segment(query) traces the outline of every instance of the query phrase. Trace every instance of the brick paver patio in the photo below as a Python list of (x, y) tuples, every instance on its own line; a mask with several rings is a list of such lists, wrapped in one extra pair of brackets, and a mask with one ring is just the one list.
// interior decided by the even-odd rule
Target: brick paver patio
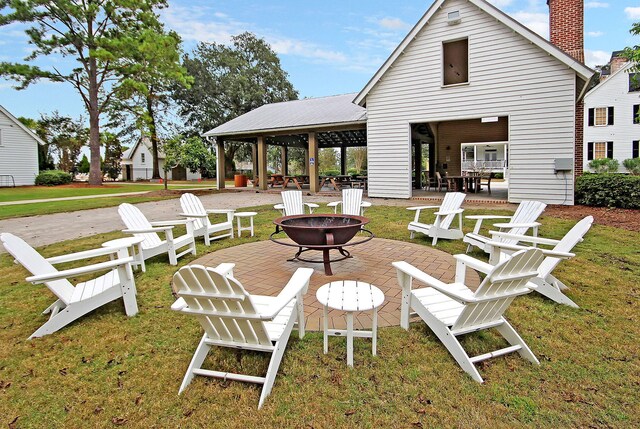
[[(235, 262), (234, 275), (250, 293), (275, 296), (284, 287), (297, 267), (313, 267), (315, 272), (311, 279), (308, 292), (304, 300), (307, 330), (322, 330), (322, 307), (316, 299), (315, 293), (323, 284), (337, 280), (359, 280), (373, 284), (381, 289), (385, 295), (385, 302), (379, 310), (379, 326), (398, 326), (400, 320), (401, 290), (397, 283), (396, 272), (391, 263), (395, 261), (404, 260), (447, 283), (452, 282), (455, 275), (455, 259), (447, 253), (424, 245), (379, 238), (375, 238), (367, 243), (349, 248), (354, 257), (338, 262), (332, 263), (333, 276), (325, 276), (322, 264), (307, 263), (298, 261), (292, 262), (286, 261), (295, 254), (296, 248), (279, 245), (268, 240), (240, 245), (207, 254), (192, 263), (208, 266), (215, 266), (223, 262)], [(330, 310), (329, 328), (338, 329), (345, 329), (346, 323), (343, 312)], [(354, 328), (359, 329), (371, 328), (371, 312), (357, 313), (354, 318)], [(480, 279), (476, 272), (469, 270), (467, 277), (469, 286), (474, 288), (479, 285)], [(305, 257), (309, 259), (321, 259), (321, 252), (306, 252)]]

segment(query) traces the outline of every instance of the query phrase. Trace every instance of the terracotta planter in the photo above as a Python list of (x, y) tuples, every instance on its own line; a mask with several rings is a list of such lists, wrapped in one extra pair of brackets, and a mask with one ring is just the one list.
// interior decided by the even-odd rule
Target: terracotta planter
[(243, 174), (238, 174), (234, 175), (234, 186), (237, 187), (246, 187), (247, 185), (247, 176)]

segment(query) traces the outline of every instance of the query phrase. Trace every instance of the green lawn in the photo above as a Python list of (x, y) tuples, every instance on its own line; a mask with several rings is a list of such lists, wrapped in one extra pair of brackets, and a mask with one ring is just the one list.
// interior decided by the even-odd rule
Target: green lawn
[[(55, 300), (46, 288), (25, 283), (26, 271), (4, 254), (0, 255), (0, 396), (0, 423), (6, 427), (201, 427), (246, 428), (291, 427), (300, 428), (541, 427), (592, 427), (631, 428), (640, 426), (640, 360), (638, 355), (640, 278), (640, 233), (596, 225), (576, 249), (577, 257), (560, 265), (554, 274), (571, 287), (567, 293), (583, 308), (575, 309), (559, 305), (534, 293), (516, 299), (506, 315), (542, 362), (538, 367), (513, 354), (486, 361), (479, 366), (486, 383), (478, 384), (465, 374), (423, 323), (413, 323), (409, 333), (397, 327), (379, 329), (378, 357), (371, 356), (368, 340), (355, 341), (356, 367), (350, 370), (345, 364), (345, 340), (333, 337), (328, 356), (322, 353), (322, 333), (311, 332), (301, 341), (293, 334), (271, 394), (262, 410), (256, 411), (260, 388), (248, 384), (197, 377), (180, 397), (176, 392), (202, 332), (196, 320), (168, 310), (173, 301), (169, 281), (177, 268), (168, 265), (165, 256), (149, 260), (147, 273), (135, 275), (140, 313), (134, 318), (125, 317), (121, 300), (110, 303), (51, 335), (27, 342), (26, 338), (47, 319), (39, 313)], [(375, 206), (366, 212), (371, 219), (370, 229), (380, 237), (408, 241), (407, 224), (412, 216), (408, 211), (394, 207)], [(208, 365), (255, 374), (263, 374), (267, 361), (263, 355), (216, 349), (209, 354)], [(216, 241), (208, 248), (198, 241), (198, 256), (226, 247), (269, 238), (275, 213), (270, 206), (256, 207), (256, 237)], [(46, 257), (94, 247), (121, 234), (110, 233), (40, 248)], [(575, 222), (544, 216), (541, 236), (561, 237)], [(463, 344), (474, 355), (498, 340), (489, 333), (469, 334)], [(464, 243), (441, 240), (437, 247), (452, 254), (464, 251)], [(412, 241), (428, 246), (431, 241), (420, 237)], [(181, 266), (197, 257), (180, 259)], [(479, 210), (468, 210), (464, 214), (481, 214)]]
[[(94, 195), (105, 195), (119, 193), (147, 191), (156, 191), (164, 189), (163, 184), (116, 184), (106, 183), (101, 187), (71, 187), (61, 186), (55, 187), (38, 186), (7, 188), (0, 188), (0, 202), (18, 201), (27, 200), (57, 198)], [(206, 188), (215, 188), (215, 182), (175, 182), (168, 185), (168, 189), (181, 189), (201, 187)]]

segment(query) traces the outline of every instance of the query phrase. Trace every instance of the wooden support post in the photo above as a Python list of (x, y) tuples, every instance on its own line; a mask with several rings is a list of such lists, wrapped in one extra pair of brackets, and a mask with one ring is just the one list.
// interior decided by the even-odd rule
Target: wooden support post
[(347, 159), (347, 149), (343, 144), (340, 149), (340, 163), (341, 175), (345, 175), (346, 173)]
[(258, 176), (258, 154), (257, 143), (253, 143), (255, 144), (252, 144), (252, 160), (253, 186), (256, 187), (256, 180), (255, 180)]
[(288, 158), (287, 147), (288, 146), (284, 145), (281, 148), (281, 174), (284, 175), (288, 175)]
[(309, 149), (307, 148), (304, 149), (305, 163), (305, 168), (304, 173), (305, 175), (309, 175)]
[(414, 155), (415, 182), (415, 189), (422, 189), (422, 144), (420, 140), (414, 140), (414, 146), (415, 150)]
[(259, 136), (257, 139), (258, 159), (259, 188), (259, 189), (264, 190), (268, 189), (267, 188), (267, 146), (263, 136)]
[(217, 189), (225, 189), (225, 161), (224, 142), (222, 138), (218, 137), (216, 140), (216, 156), (217, 164), (216, 175)]
[(309, 172), (310, 180), (310, 192), (316, 193), (320, 191), (319, 186), (318, 152), (318, 145), (315, 132), (310, 132), (308, 135), (308, 142), (309, 146), (308, 153)]

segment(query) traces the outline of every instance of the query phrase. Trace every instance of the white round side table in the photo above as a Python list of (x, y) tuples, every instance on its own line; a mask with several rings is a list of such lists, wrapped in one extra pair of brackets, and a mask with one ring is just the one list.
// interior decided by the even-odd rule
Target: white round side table
[[(250, 231), (250, 236), (254, 237), (254, 222), (253, 217), (257, 215), (257, 212), (237, 212), (233, 215), (237, 218), (237, 225), (238, 237), (241, 237), (241, 231)], [(250, 226), (244, 226), (246, 227), (241, 226), (241, 218), (249, 218), (250, 222)]]
[[(375, 286), (365, 282), (345, 280), (331, 282), (320, 287), (316, 293), (316, 297), (323, 307), (324, 354), (328, 353), (328, 336), (342, 336), (346, 334), (347, 340), (347, 364), (353, 368), (353, 336), (372, 338), (372, 354), (376, 356), (377, 342), (377, 308), (383, 304), (385, 298), (383, 292)], [(372, 331), (361, 330), (353, 331), (353, 313), (359, 311), (366, 311), (373, 310)], [(328, 329), (328, 308), (346, 312), (347, 330)]]

